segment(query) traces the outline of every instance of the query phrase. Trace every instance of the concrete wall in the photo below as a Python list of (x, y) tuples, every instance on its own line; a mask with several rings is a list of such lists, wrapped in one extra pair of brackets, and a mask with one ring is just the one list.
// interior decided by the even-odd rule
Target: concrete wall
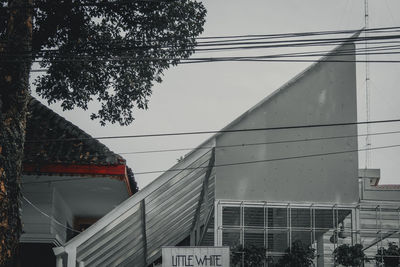
[(365, 180), (364, 179), (363, 196), (362, 200), (383, 201), (395, 201), (400, 202), (400, 188), (390, 188), (390, 186), (384, 187), (385, 186), (380, 187), (376, 187), (369, 185), (369, 183)]
[[(296, 142), (258, 145), (238, 147), (229, 147), (216, 150), (216, 199), (283, 201), (300, 201), (350, 203), (355, 203), (358, 199), (358, 160), (356, 151), (351, 153), (298, 158), (287, 160), (276, 160), (284, 158), (351, 150), (357, 150), (357, 140), (354, 136), (350, 138), (321, 140), (305, 142)], [(319, 62), (292, 80), (225, 128), (225, 130), (270, 127), (340, 123), (357, 121), (356, 92), (356, 76), (355, 63), (325, 62)], [(252, 143), (266, 143), (291, 140), (357, 134), (357, 125), (350, 126), (309, 128), (282, 130), (224, 133), (217, 136), (216, 143), (217, 147), (235, 144)], [(331, 60), (344, 60), (355, 61), (354, 55), (340, 56), (331, 55), (326, 59)], [(353, 44), (348, 44), (338, 49), (353, 49)], [(234, 164), (253, 161), (265, 161), (249, 164)]]
[(391, 185), (379, 184), (380, 176), (380, 169), (359, 169), (359, 183), (360, 197), (361, 201), (393, 201), (400, 202), (400, 185)]

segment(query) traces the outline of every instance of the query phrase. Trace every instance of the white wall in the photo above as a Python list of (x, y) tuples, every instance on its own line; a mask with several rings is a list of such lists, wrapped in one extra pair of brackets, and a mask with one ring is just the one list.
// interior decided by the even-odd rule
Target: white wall
[[(39, 242), (41, 239), (43, 243), (44, 240), (51, 239), (51, 223), (49, 218), (45, 216), (30, 204), (24, 200), (22, 202), (22, 222), (23, 234), (21, 238), (22, 241), (31, 242)], [(39, 185), (31, 185), (22, 187), (22, 195), (43, 212), (49, 215), (53, 214), (52, 213), (53, 205), (53, 188), (47, 184), (43, 184)]]
[[(70, 226), (73, 226), (73, 216), (70, 209), (56, 188), (49, 183), (41, 183), (37, 184), (27, 184), (22, 187), (22, 195), (33, 204), (28, 203), (25, 199), (22, 203), (22, 215), (23, 233), (21, 237), (21, 242), (48, 243), (60, 242), (63, 243), (66, 241), (66, 229), (67, 221)], [(56, 220), (62, 224), (62, 226), (54, 221)]]
[[(356, 152), (344, 154), (327, 155), (278, 161), (275, 159), (357, 149), (357, 138), (352, 138), (321, 140), (306, 142), (287, 143), (237, 147), (229, 147), (216, 150), (216, 165), (233, 164), (243, 162), (269, 160), (275, 161), (250, 164), (231, 165), (224, 167), (217, 167), (216, 186), (216, 199), (283, 201), (330, 202), (343, 203), (355, 203), (358, 199), (358, 160)], [(357, 121), (356, 91), (356, 74), (355, 63), (320, 62), (284, 86), (263, 102), (232, 123), (227, 129), (239, 129), (338, 123)], [(217, 146), (248, 143), (269, 142), (357, 134), (357, 125), (349, 126), (312, 128), (266, 131), (257, 131), (234, 133), (225, 133), (217, 136)], [(339, 57), (329, 57), (333, 59), (354, 61), (354, 55)], [(352, 49), (354, 45), (346, 45), (343, 49)]]
[[(53, 193), (53, 203), (52, 212), (53, 218), (58, 221), (57, 222), (53, 220), (51, 226), (51, 232), (56, 235), (64, 242), (66, 242), (66, 234), (67, 228), (66, 230), (67, 222), (70, 227), (73, 227), (73, 215), (70, 208), (68, 206), (65, 201), (56, 188), (54, 188)], [(62, 225), (58, 224), (61, 223)]]

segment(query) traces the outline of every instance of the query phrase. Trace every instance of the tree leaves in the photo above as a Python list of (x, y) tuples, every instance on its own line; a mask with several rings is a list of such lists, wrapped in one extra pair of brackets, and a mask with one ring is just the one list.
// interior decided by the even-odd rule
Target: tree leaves
[(277, 265), (277, 266), (284, 267), (290, 267), (294, 266), (299, 267), (304, 267), (313, 266), (313, 260), (315, 257), (315, 249), (311, 248), (309, 245), (303, 244), (301, 240), (295, 240), (292, 244), (291, 248), (287, 248), (285, 252), (286, 253), (279, 261)]
[(395, 267), (400, 265), (400, 249), (395, 243), (391, 242), (388, 243), (388, 248), (381, 247), (379, 248), (375, 257), (377, 263), (379, 263), (378, 267), (379, 266)]
[(335, 249), (333, 253), (334, 259), (335, 264), (340, 264), (344, 266), (361, 266), (361, 265), (364, 261), (366, 259), (365, 255), (363, 251), (363, 246), (360, 244), (356, 244), (351, 246), (347, 244), (342, 244)]
[(40, 63), (40, 67), (48, 68), (48, 72), (35, 80), (36, 92), (50, 103), (60, 101), (64, 110), (70, 110), (79, 107), (87, 110), (89, 101), (96, 99), (101, 103), (100, 111), (91, 115), (91, 119), (99, 119), (101, 124), (108, 122), (124, 125), (130, 124), (134, 119), (133, 108), (147, 109), (154, 83), (160, 83), (165, 70), (191, 55), (196, 44), (195, 37), (202, 33), (205, 20), (206, 11), (201, 3), (187, 0), (158, 2), (142, 1), (134, 1), (128, 2), (121, 0), (106, 4), (98, 0), (73, 2), (69, 0), (59, 2), (49, 1), (41, 1), (35, 11), (33, 38), (34, 56)]

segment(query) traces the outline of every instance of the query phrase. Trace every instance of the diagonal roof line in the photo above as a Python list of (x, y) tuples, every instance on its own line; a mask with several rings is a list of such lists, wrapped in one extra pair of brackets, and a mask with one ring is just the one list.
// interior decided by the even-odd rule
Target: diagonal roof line
[(253, 106), (238, 117), (221, 129), (219, 133), (214, 134), (199, 145), (187, 154), (185, 156), (189, 156), (192, 152), (197, 150), (209, 142), (214, 138), (218, 137), (222, 132), (227, 130), (231, 128), (249, 114), (260, 107), (264, 104), (271, 101), (278, 95), (283, 91), (299, 80), (303, 77), (309, 72), (317, 66), (326, 61), (330, 57), (335, 56), (336, 52), (341, 49), (346, 45), (354, 43), (354, 38), (356, 38), (360, 35), (364, 28), (362, 28), (355, 33), (349, 37), (349, 39), (345, 41), (341, 44), (337, 46), (326, 55), (319, 60), (300, 72), (287, 82), (282, 85)]

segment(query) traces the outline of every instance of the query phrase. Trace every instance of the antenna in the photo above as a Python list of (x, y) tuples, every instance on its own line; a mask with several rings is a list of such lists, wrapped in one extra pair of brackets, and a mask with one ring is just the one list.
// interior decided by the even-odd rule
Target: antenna
[[(370, 77), (369, 58), (368, 47), (368, 39), (369, 17), (369, 13), (368, 0), (364, 0), (364, 24), (365, 22), (364, 29), (365, 29), (364, 33), (365, 41), (364, 39), (365, 49), (365, 82), (366, 104), (366, 121), (369, 122), (370, 120), (370, 91), (369, 87)], [(370, 156), (371, 139), (370, 134), (370, 124), (367, 123), (366, 128), (366, 135), (365, 140), (366, 144), (365, 157), (365, 169), (367, 169), (370, 164), (371, 159)]]

